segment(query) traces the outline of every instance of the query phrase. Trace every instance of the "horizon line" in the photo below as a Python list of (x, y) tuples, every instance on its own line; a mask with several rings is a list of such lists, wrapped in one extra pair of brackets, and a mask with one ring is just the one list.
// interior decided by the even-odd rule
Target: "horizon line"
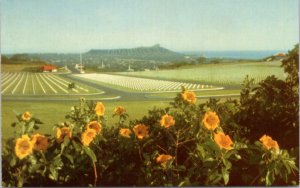
[[(99, 49), (94, 49), (94, 48), (84, 52), (83, 51), (63, 52), (26, 52), (0, 52), (0, 55), (8, 55), (25, 54), (75, 54), (86, 53), (90, 51), (91, 50), (109, 50), (126, 49), (133, 49), (131, 48), (119, 48), (103, 49), (105, 48)], [(180, 53), (187, 52), (257, 52), (261, 51), (262, 52), (280, 51), (285, 52), (287, 52), (291, 49), (274, 49), (270, 50), (171, 50), (171, 51)], [(169, 48), (168, 50), (170, 50)]]

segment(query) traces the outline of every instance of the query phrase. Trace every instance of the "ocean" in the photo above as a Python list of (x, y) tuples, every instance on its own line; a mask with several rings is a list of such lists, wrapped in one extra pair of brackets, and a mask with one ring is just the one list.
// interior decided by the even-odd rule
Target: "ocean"
[(273, 50), (271, 51), (192, 51), (180, 52), (187, 55), (204, 56), (202, 57), (211, 58), (219, 58), (238, 59), (262, 59), (269, 56), (273, 55), (279, 52), (283, 52), (286, 53), (286, 51), (278, 50)]

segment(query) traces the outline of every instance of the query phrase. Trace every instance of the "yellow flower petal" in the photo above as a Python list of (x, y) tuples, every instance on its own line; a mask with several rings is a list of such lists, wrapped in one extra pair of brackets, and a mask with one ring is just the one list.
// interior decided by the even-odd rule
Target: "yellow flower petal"
[(191, 104), (195, 104), (197, 99), (196, 98), (196, 94), (194, 92), (190, 91), (184, 91), (181, 95), (183, 99), (184, 100)]
[(206, 112), (204, 117), (202, 121), (205, 127), (210, 130), (215, 130), (218, 126), (220, 122), (218, 115), (214, 112)]
[(94, 129), (98, 135), (100, 133), (102, 129), (101, 124), (96, 121), (92, 121), (90, 122), (86, 125), (86, 129)]
[(20, 159), (22, 159), (31, 154), (33, 149), (33, 143), (31, 142), (29, 137), (27, 136), (29, 135), (22, 135), (22, 137), (21, 138), (17, 138), (16, 141), (15, 148), (15, 152), (16, 156)]
[(95, 109), (95, 112), (97, 116), (103, 116), (105, 112), (105, 107), (102, 102), (97, 102)]
[(23, 113), (21, 117), (21, 119), (25, 121), (29, 121), (31, 118), (31, 114), (30, 113), (26, 111), (26, 112)]
[(120, 106), (119, 106), (114, 109), (114, 113), (120, 116), (121, 115), (123, 115), (126, 111), (124, 107)]
[(126, 128), (121, 128), (119, 132), (119, 134), (123, 137), (130, 138), (130, 136), (132, 133), (132, 131), (130, 129)]
[(267, 135), (263, 135), (260, 139), (260, 140), (265, 147), (269, 150), (273, 148), (277, 150), (279, 150), (279, 146), (277, 142), (278, 141), (273, 140), (272, 137), (271, 137)]
[(86, 146), (90, 146), (88, 145), (92, 142), (96, 135), (97, 134), (95, 130), (93, 129), (87, 129), (86, 131), (82, 133), (81, 138), (82, 143)]
[(34, 134), (33, 136), (32, 134), (32, 142), (34, 145), (33, 149), (37, 151), (46, 151), (49, 145), (48, 138), (46, 136), (38, 134)]
[(160, 155), (156, 158), (156, 162), (159, 164), (164, 165), (170, 160), (173, 158), (171, 155), (162, 154)]
[(143, 139), (144, 137), (148, 137), (149, 135), (148, 127), (143, 124), (137, 124), (139, 125), (135, 125), (133, 129), (134, 132), (138, 139)]
[(165, 114), (167, 115), (162, 116), (161, 120), (160, 121), (160, 125), (166, 128), (168, 128), (175, 125), (175, 121), (171, 115)]
[(58, 143), (64, 142), (63, 141), (66, 136), (70, 139), (71, 139), (72, 135), (72, 130), (68, 127), (65, 127), (61, 128), (57, 128), (56, 131), (56, 139)]
[(233, 143), (231, 139), (227, 134), (226, 136), (223, 132), (219, 132), (216, 134), (214, 134), (214, 139), (218, 146), (222, 149), (222, 148), (226, 150), (230, 150), (234, 147), (232, 147)]

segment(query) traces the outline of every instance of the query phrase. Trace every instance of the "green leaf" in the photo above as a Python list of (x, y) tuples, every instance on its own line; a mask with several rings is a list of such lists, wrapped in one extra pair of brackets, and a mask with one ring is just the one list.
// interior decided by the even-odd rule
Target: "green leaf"
[(237, 153), (236, 150), (232, 149), (232, 150), (226, 152), (224, 156), (226, 159), (230, 158), (230, 156)]
[(29, 169), (30, 172), (33, 173), (37, 171), (42, 165), (40, 164), (36, 164), (32, 165)]
[(235, 154), (236, 159), (240, 160), (242, 158), (239, 154)]
[(25, 124), (22, 124), (22, 128), (21, 132), (17, 132), (20, 133), (21, 135), (25, 134), (25, 130), (26, 130)]
[(87, 146), (83, 146), (83, 148), (86, 154), (91, 158), (93, 162), (96, 162), (97, 161), (96, 156), (92, 150), (88, 147)]
[(15, 122), (11, 124), (11, 127), (16, 127), (17, 123)]
[(38, 128), (39, 130), (39, 127), (36, 123), (33, 128), (37, 130)]
[(50, 167), (50, 171), (49, 178), (53, 180), (57, 181), (58, 177), (58, 173), (56, 169), (52, 164)]
[(226, 159), (222, 158), (223, 163), (228, 171), (229, 168), (230, 170), (232, 166), (231, 162)]
[(56, 168), (57, 169), (61, 169), (61, 168), (63, 165), (63, 163), (60, 157), (60, 155), (58, 155), (57, 157), (56, 155), (54, 162), (53, 160), (53, 164)]
[(67, 158), (71, 163), (72, 164), (74, 164), (74, 160), (72, 155), (68, 154), (63, 154), (63, 156)]
[(40, 119), (34, 118), (35, 122), (35, 124), (43, 124), (43, 123)]
[(204, 159), (206, 155), (206, 154), (203, 147), (202, 146), (198, 144), (197, 147), (198, 154), (200, 155), (201, 159)]
[(187, 178), (189, 177), (185, 178), (185, 180), (179, 183), (178, 187), (187, 186), (191, 185), (189, 178)]
[(16, 158), (14, 157), (13, 156), (10, 162), (10, 166), (13, 167), (15, 166), (16, 162)]
[(227, 185), (229, 181), (229, 172), (224, 168), (222, 168), (222, 174), (225, 185)]
[(33, 121), (29, 122), (27, 126), (26, 133), (31, 133), (33, 130), (33, 126), (34, 128), (35, 123), (36, 122)]
[(272, 172), (268, 171), (266, 177), (266, 186), (271, 186), (273, 184), (274, 180), (274, 174)]
[(211, 150), (213, 151), (220, 152), (221, 151), (217, 144), (214, 142), (210, 140), (210, 141), (205, 142), (204, 145), (205, 146)]
[(65, 147), (69, 144), (70, 140), (66, 135), (64, 138), (63, 144), (62, 142), (61, 145), (61, 150), (60, 154), (62, 154), (64, 150)]
[(75, 150), (80, 151), (78, 150), (82, 150), (81, 149), (80, 145), (75, 142), (77, 141), (72, 140), (72, 145), (74, 146)]

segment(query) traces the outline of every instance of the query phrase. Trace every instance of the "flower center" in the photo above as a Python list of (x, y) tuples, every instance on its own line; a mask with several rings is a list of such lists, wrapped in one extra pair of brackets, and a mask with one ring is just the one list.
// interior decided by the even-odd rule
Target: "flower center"
[(21, 152), (23, 152), (29, 149), (30, 147), (30, 143), (29, 145), (28, 141), (22, 141), (20, 144), (19, 148), (21, 148), (19, 149), (23, 151)]
[(206, 120), (206, 121), (209, 125), (213, 125), (217, 123), (215, 122), (217, 122), (215, 117), (213, 116), (208, 116)]
[(89, 132), (88, 135), (88, 137), (93, 137), (94, 136), (93, 132)]

